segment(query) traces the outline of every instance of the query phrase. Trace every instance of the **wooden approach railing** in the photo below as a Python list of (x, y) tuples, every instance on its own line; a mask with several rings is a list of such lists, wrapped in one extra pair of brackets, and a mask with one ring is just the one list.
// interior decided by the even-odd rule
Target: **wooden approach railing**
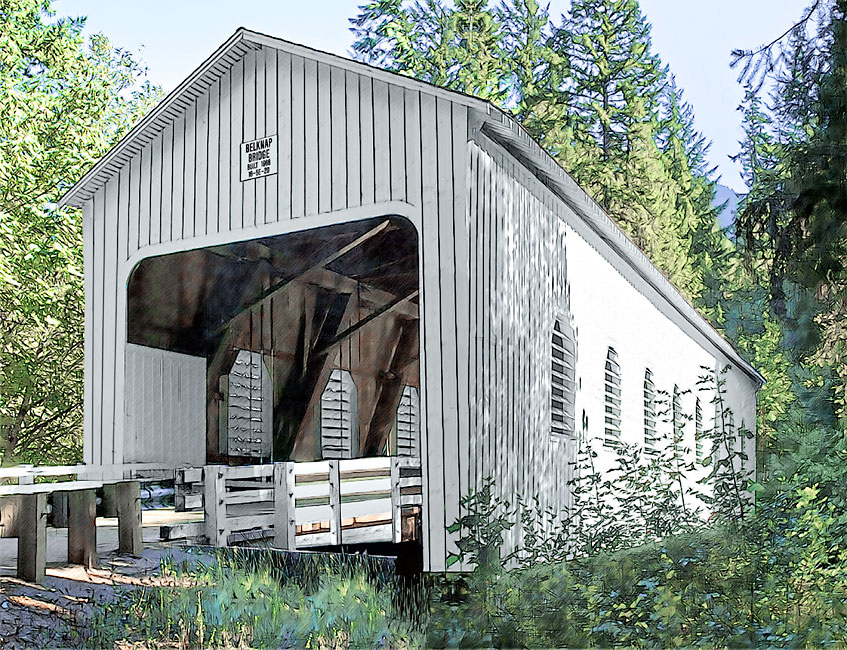
[[(126, 464), (128, 465), (21, 466), (0, 468), (0, 481), (18, 481), (14, 484), (0, 485), (0, 500), (17, 499), (18, 504), (13, 531), (3, 530), (3, 536), (18, 537), (17, 577), (34, 582), (41, 582), (45, 575), (47, 538), (46, 534), (47, 496), (67, 498), (68, 562), (91, 567), (96, 563), (96, 490), (108, 485), (114, 487), (118, 522), (119, 551), (138, 555), (142, 548), (140, 482), (146, 479), (173, 477), (176, 468), (172, 466), (148, 464)], [(35, 479), (41, 477), (55, 478), (63, 476), (77, 480), (35, 483)]]
[(206, 537), (214, 546), (226, 546), (233, 537), (243, 539), (246, 532), (253, 531), (257, 537), (272, 535), (274, 547), (291, 550), (310, 547), (375, 542), (400, 542), (402, 538), (402, 509), (406, 506), (421, 506), (420, 459), (407, 457), (380, 457), (298, 463), (292, 462), (236, 467), (212, 465), (203, 468)]

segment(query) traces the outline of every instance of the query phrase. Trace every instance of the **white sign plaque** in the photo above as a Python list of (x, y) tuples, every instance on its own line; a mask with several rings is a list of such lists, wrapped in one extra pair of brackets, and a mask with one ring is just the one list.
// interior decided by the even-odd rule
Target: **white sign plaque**
[(278, 158), (277, 135), (273, 134), (256, 140), (241, 143), (241, 182), (276, 174), (278, 170)]

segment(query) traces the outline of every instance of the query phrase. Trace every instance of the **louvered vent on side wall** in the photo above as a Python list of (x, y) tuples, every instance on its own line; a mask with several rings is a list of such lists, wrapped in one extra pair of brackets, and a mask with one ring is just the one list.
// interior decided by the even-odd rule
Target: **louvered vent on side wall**
[(405, 386), (402, 393), (396, 416), (397, 444), (397, 456), (420, 457), (420, 413), (419, 394), (417, 388), (410, 386)]
[(554, 324), (554, 329), (552, 337), (551, 412), (551, 432), (554, 436), (575, 437), (575, 394), (576, 390), (575, 373), (575, 338), (573, 329), (565, 319), (557, 319)]
[(654, 455), (658, 454), (657, 416), (656, 399), (656, 390), (652, 372), (649, 368), (645, 369), (644, 386), (644, 453)]
[(352, 377), (347, 370), (334, 369), (331, 373), (321, 397), (320, 418), (321, 449), (323, 459), (347, 459), (357, 457), (359, 450), (358, 429), (357, 390)]
[(620, 445), (621, 441), (621, 375), (617, 352), (609, 346), (605, 366), (605, 426), (604, 445), (610, 447), (616, 447)]

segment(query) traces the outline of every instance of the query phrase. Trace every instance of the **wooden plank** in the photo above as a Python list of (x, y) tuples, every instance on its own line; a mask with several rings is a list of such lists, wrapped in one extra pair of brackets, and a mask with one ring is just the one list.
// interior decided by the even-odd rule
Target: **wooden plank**
[(406, 144), (404, 89), (400, 86), (391, 84), (388, 89), (389, 133), (390, 165), (390, 187), (391, 199), (397, 201), (406, 201), (407, 195)]
[(192, 239), (197, 233), (196, 193), (197, 185), (197, 102), (195, 101), (187, 107), (184, 114), (185, 120), (184, 145), (183, 188), (183, 212), (182, 235), (183, 239)]
[(383, 492), (391, 490), (391, 474), (389, 469), (389, 476), (376, 478), (365, 478), (353, 480), (345, 480), (342, 474), (341, 483), (341, 492), (342, 498), (349, 494), (356, 494), (372, 492)]
[(367, 526), (351, 529), (345, 529), (344, 534), (345, 544), (389, 542), (393, 541), (393, 525), (390, 523), (374, 526)]
[(274, 547), (282, 549), (291, 550), (295, 549), (296, 520), (294, 504), (294, 471), (293, 462), (274, 463)]
[[(242, 142), (250, 141), (257, 138), (256, 127), (256, 50), (249, 50), (242, 59), (244, 72), (243, 81), (243, 112), (242, 116), (243, 124)], [(243, 228), (255, 226), (257, 221), (256, 184), (256, 180), (248, 180), (241, 183), (243, 194)]]
[(126, 291), (126, 285), (119, 280), (119, 235), (118, 231), (119, 193), (119, 176), (113, 176), (105, 185), (104, 227), (103, 308), (103, 333), (102, 337), (103, 353), (102, 375), (104, 384), (108, 388), (102, 395), (102, 426), (103, 450), (104, 458), (111, 462), (115, 460), (114, 454), (116, 431), (115, 386), (118, 380), (116, 373), (116, 347), (122, 343), (116, 332), (118, 293)]
[(404, 99), (405, 154), (406, 198), (407, 202), (416, 206), (421, 206), (421, 145), (420, 122), (420, 93), (406, 89)]
[(157, 244), (161, 242), (162, 220), (161, 212), (162, 194), (163, 150), (163, 137), (161, 132), (153, 140), (151, 144), (150, 204), (150, 244)]
[(17, 560), (17, 575), (20, 579), (40, 584), (44, 579), (46, 566), (46, 542), (47, 496), (43, 493), (25, 495), (21, 497), (21, 507), (17, 515), (18, 555)]
[[(467, 108), (452, 103), (452, 127), (453, 215), (454, 245), (453, 249), (455, 274), (454, 289), (454, 301), (453, 336), (450, 340), (455, 341), (455, 360), (457, 415), (457, 425), (450, 428), (457, 432), (456, 455), (458, 467), (456, 505), (458, 517), (458, 501), (471, 488), (469, 466), (471, 454), (470, 447), (470, 391), (471, 373), (469, 374), (471, 334), (470, 326), (472, 315), (470, 311), (470, 257), (469, 250), (472, 244), (468, 216), (468, 153)], [(450, 452), (445, 448), (448, 458)], [(513, 464), (518, 459), (512, 458)]]
[(399, 544), (402, 540), (402, 525), (401, 506), (400, 489), (401, 485), (400, 472), (401, 467), (398, 459), (394, 458), (392, 463), (391, 470), (391, 503), (392, 525), (392, 541)]
[(468, 397), (470, 409), (468, 470), (469, 484), (475, 491), (479, 485), (478, 460), (480, 442), (479, 438), (480, 428), (480, 391), (481, 387), (479, 363), (479, 341), (481, 337), (479, 329), (479, 316), (482, 306), (479, 301), (478, 285), (480, 276), (479, 245), (479, 148), (474, 144), (469, 147), (469, 171), (467, 223), (468, 235), (470, 243), (469, 276), (469, 303), (470, 315), (469, 322), (470, 336), (469, 365), (471, 381), (468, 387)]
[(273, 465), (245, 465), (247, 466), (226, 467), (222, 470), (227, 480), (232, 480), (254, 478), (267, 478), (273, 476)]
[(79, 564), (92, 569), (97, 562), (96, 545), (96, 494), (94, 489), (84, 489), (69, 492), (68, 545), (68, 563)]
[(274, 50), (277, 56), (277, 91), (276, 130), (279, 146), (279, 164), (277, 197), (278, 207), (275, 216), (277, 220), (287, 220), (292, 217), (292, 140), (295, 136), (292, 121), (292, 91), (291, 58), (289, 53)]
[(392, 459), (388, 457), (372, 457), (368, 458), (358, 458), (343, 460), (340, 465), (341, 478), (344, 479), (346, 473), (356, 471), (373, 471), (391, 468), (392, 463)]
[(298, 218), (306, 215), (305, 198), (307, 173), (306, 168), (306, 147), (305, 118), (306, 111), (305, 84), (305, 62), (303, 58), (298, 56), (291, 56), (291, 98), (290, 96), (292, 145), (291, 152), (291, 181), (290, 185), (291, 199), (291, 218)]
[(374, 127), (373, 82), (370, 77), (359, 75), (359, 89), (360, 145), (361, 205), (373, 204), (375, 199), (374, 162), (375, 151), (374, 146)]
[(93, 406), (94, 400), (93, 375), (93, 355), (94, 343), (93, 334), (94, 312), (94, 266), (93, 262), (94, 250), (94, 231), (93, 202), (88, 201), (85, 205), (82, 212), (84, 283), (84, 324), (83, 345), (84, 353), (83, 370), (83, 459), (87, 462), (93, 462), (94, 445)]
[(317, 214), (319, 209), (319, 173), (318, 110), (318, 72), (317, 63), (313, 60), (304, 60), (304, 94), (303, 98), (304, 112), (305, 173), (305, 212), (306, 216)]
[(229, 493), (227, 497), (227, 505), (260, 503), (266, 501), (274, 501), (274, 493), (273, 489), (269, 489), (247, 490)]
[(219, 219), (218, 228), (219, 232), (224, 232), (232, 229), (230, 196), (231, 186), (231, 172), (232, 162), (238, 150), (234, 148), (231, 138), (231, 132), (232, 128), (230, 119), (231, 111), (230, 85), (232, 74), (230, 70), (219, 79), (219, 91), (218, 113), (219, 125), (218, 136), (219, 140), (218, 149), (218, 183), (216, 188)]
[(94, 237), (93, 242), (94, 281), (93, 286), (93, 314), (92, 331), (93, 349), (92, 353), (93, 391), (92, 401), (93, 417), (93, 451), (92, 458), (94, 462), (103, 462), (104, 441), (103, 436), (103, 403), (104, 387), (103, 383), (104, 327), (105, 255), (106, 250), (105, 233), (105, 187), (101, 187), (93, 198)]
[(208, 115), (206, 131), (207, 135), (206, 191), (205, 195), (206, 221), (206, 233), (216, 233), (220, 231), (219, 196), (221, 158), (220, 111), (220, 82), (218, 78), (210, 87), (206, 95), (208, 99)]
[[(277, 48), (263, 48), (265, 79), (265, 105), (263, 110), (264, 118), (264, 135), (276, 135), (278, 157), (282, 154), (277, 114), (278, 110), (277, 100), (278, 96), (277, 84), (278, 80), (277, 64), (278, 52)], [(278, 161), (278, 174), (264, 179), (265, 189), (264, 223), (276, 222), (278, 218), (278, 177), (282, 170)]]
[[(459, 517), (460, 477), (460, 466), (467, 461), (459, 456), (458, 431), (459, 421), (456, 334), (456, 272), (454, 261), (456, 231), (453, 157), (454, 128), (451, 102), (436, 100), (436, 111), (438, 171), (438, 223), (439, 253), (441, 359), (442, 419), (443, 434), (442, 463), (444, 478), (443, 490), (445, 526), (452, 525)], [(458, 534), (448, 534), (448, 543), (455, 544)], [(448, 546), (446, 553), (452, 552), (453, 548)]]
[[(138, 250), (139, 236), (140, 210), (140, 156), (136, 155), (131, 160), (129, 166), (130, 178), (129, 197), (129, 220), (128, 225), (126, 255), (125, 259), (127, 259)], [(86, 254), (86, 257), (90, 257), (94, 252), (93, 250)], [(90, 201), (87, 205), (93, 205)]]
[[(443, 465), (443, 438), (441, 356), (436, 353), (431, 355), (422, 354), (422, 414), (423, 418), (422, 457), (423, 488), (428, 501), (422, 512), (422, 540), (424, 547), (424, 570), (441, 571), (445, 569), (446, 552)], [(439, 186), (437, 151), (436, 102), (431, 95), (421, 94), (421, 118), (422, 158), (421, 162), (422, 194), (421, 256), (422, 260), (421, 291), (421, 350), (441, 350), (439, 294), (441, 290), (439, 272), (438, 190)]]
[(152, 211), (151, 206), (152, 184), (152, 144), (148, 143), (142, 150), (140, 154), (140, 198), (139, 245), (139, 249), (146, 247), (151, 243), (151, 233)]
[(206, 211), (206, 187), (209, 158), (209, 93), (205, 92), (198, 96), (194, 104), (195, 109), (194, 118), (194, 235), (198, 237), (207, 234), (208, 222)]
[(331, 540), (331, 544), (338, 545), (342, 543), (341, 530), (341, 512), (340, 489), (339, 464), (339, 460), (329, 460), (329, 475), (330, 501), (329, 505), (332, 513), (330, 526)]
[(205, 534), (212, 546), (225, 546), (227, 539), (226, 509), (225, 500), (226, 496), (225, 475), (226, 467), (221, 465), (206, 465), (204, 469), (204, 504)]
[[(185, 116), (183, 112), (173, 122), (173, 148), (172, 152), (173, 160), (172, 176), (171, 223), (171, 241), (179, 240), (184, 238), (184, 221), (185, 207), (184, 203), (185, 197), (184, 189), (185, 183)], [(132, 226), (132, 211), (130, 217)]]
[(347, 150), (346, 115), (347, 111), (345, 81), (345, 71), (337, 67), (330, 67), (330, 77), (329, 84), (330, 88), (329, 101), (330, 106), (329, 115), (331, 136), (330, 141), (331, 169), (328, 181), (331, 198), (329, 210), (340, 210), (347, 207), (347, 199), (349, 176), (347, 168)]
[(228, 198), (230, 213), (230, 230), (239, 230), (244, 227), (243, 184), (240, 179), (240, 147), (244, 139), (244, 107), (243, 103), (244, 87), (244, 59), (240, 59), (231, 67), (230, 86), (230, 119), (229, 123), (230, 131), (230, 167), (229, 171), (230, 181), (230, 190)]
[(317, 166), (318, 172), (316, 177), (318, 198), (318, 212), (329, 212), (332, 208), (332, 188), (333, 182), (339, 180), (332, 177), (333, 142), (332, 133), (331, 67), (323, 63), (317, 63)]
[(351, 71), (346, 71), (344, 80), (345, 98), (345, 112), (344, 116), (346, 121), (345, 131), (346, 139), (346, 188), (347, 192), (346, 203), (348, 207), (361, 205), (361, 182), (360, 171), (361, 161), (360, 118), (359, 75)]
[(234, 517), (228, 517), (226, 520), (226, 528), (229, 534), (240, 531), (256, 528), (270, 528), (274, 523), (274, 513), (269, 514), (257, 515), (246, 515)]
[[(258, 139), (270, 134), (265, 130), (265, 58), (262, 50), (254, 51), (255, 70), (253, 82), (254, 135), (252, 139)], [(254, 225), (265, 223), (266, 195), (265, 187), (268, 181), (268, 177), (262, 177), (254, 180), (252, 184), (255, 192), (254, 209)]]
[(377, 203), (391, 200), (391, 169), (390, 146), (390, 134), (388, 84), (380, 80), (373, 79), (373, 119), (375, 199)]
[(116, 483), (116, 494), (118, 525), (119, 552), (134, 555), (140, 555), (142, 550), (142, 531), (140, 485), (138, 481)]
[[(171, 122), (166, 125), (162, 134), (161, 194), (161, 201), (160, 218), (161, 222), (160, 233), (160, 241), (165, 242), (171, 241), (173, 236), (172, 230), (173, 226), (173, 170), (174, 124)], [(126, 196), (121, 188), (121, 197)], [(126, 203), (126, 199), (122, 197), (122, 204)]]

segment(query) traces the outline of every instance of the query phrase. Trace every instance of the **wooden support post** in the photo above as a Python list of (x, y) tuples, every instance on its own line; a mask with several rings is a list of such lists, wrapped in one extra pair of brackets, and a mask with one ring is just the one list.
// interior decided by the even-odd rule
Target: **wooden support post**
[(54, 492), (51, 494), (52, 502), (52, 526), (55, 528), (67, 528), (68, 524), (68, 496), (67, 492)]
[(294, 493), (294, 464), (290, 462), (274, 463), (274, 547), (289, 550), (296, 550), (296, 523)]
[(117, 517), (117, 509), (116, 484), (104, 484), (102, 490), (101, 512), (103, 517)]
[(119, 482), (115, 486), (116, 505), (118, 520), (119, 552), (134, 555), (140, 555), (143, 547), (142, 541), (140, 483), (136, 481)]
[(96, 491), (91, 489), (68, 492), (69, 511), (68, 526), (68, 562), (82, 565), (88, 568), (93, 568), (97, 561), (96, 548)]
[(226, 491), (225, 472), (226, 466), (220, 465), (206, 465), (204, 469), (204, 512), (206, 536), (212, 546), (223, 547), (227, 545), (228, 533), (226, 527)]
[(36, 583), (42, 582), (45, 576), (46, 560), (46, 537), (47, 497), (46, 492), (28, 495), (20, 495), (20, 510), (18, 514), (18, 549), (17, 574), (19, 578)]
[(391, 491), (392, 525), (392, 536), (394, 543), (400, 543), (402, 539), (401, 495), (400, 494), (400, 467), (401, 459), (397, 457), (391, 457)]
[(342, 543), (341, 520), (341, 500), (339, 460), (329, 460), (329, 499), (332, 514), (330, 524), (330, 545), (339, 545)]

